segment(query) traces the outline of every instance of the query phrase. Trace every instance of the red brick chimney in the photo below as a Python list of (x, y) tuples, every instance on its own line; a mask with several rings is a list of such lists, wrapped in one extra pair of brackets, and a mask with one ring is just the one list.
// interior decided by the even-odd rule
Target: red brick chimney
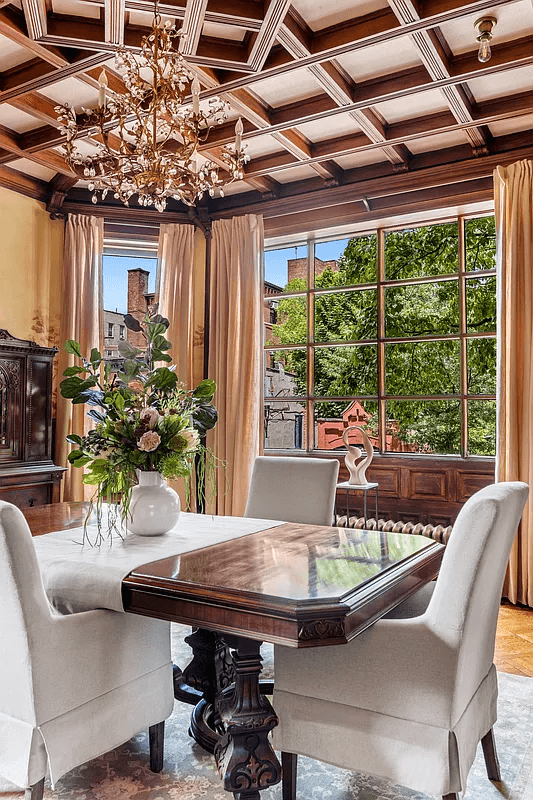
[[(139, 268), (128, 269), (128, 313), (140, 321), (144, 318), (147, 310), (147, 302), (149, 271)], [(128, 341), (134, 346), (144, 350), (145, 344), (144, 336), (139, 332), (128, 331)]]

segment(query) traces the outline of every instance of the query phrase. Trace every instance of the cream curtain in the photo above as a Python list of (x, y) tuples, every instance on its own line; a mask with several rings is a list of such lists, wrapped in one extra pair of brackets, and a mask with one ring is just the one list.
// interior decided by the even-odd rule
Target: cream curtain
[[(521, 161), (504, 168), (498, 167), (494, 172), (498, 271), (498, 406), (496, 475), (498, 481), (524, 481), (533, 488), (533, 375), (532, 364), (533, 342), (533, 161)], [(530, 500), (525, 507), (520, 528), (512, 549), (503, 592), (509, 600), (533, 606), (533, 504)]]
[[(61, 306), (61, 343), (72, 338), (80, 343), (81, 351), (86, 356), (94, 346), (102, 349), (103, 338), (102, 325), (102, 263), (103, 241), (103, 218), (80, 215), (71, 215), (66, 225)], [(87, 408), (83, 405), (74, 405), (58, 393), (56, 437), (56, 464), (70, 467), (64, 476), (62, 496), (65, 501), (84, 500), (84, 486), (82, 482), (83, 470), (68, 466), (67, 456), (71, 449), (65, 438), (68, 434), (75, 433), (82, 434), (90, 428), (90, 418), (86, 417)], [(59, 369), (60, 381), (64, 368), (75, 363), (75, 357), (69, 355), (62, 349), (59, 355)]]
[(173, 362), (177, 367), (177, 373), (182, 383), (189, 389), (194, 386), (193, 369), (193, 337), (194, 333), (193, 314), (194, 310), (193, 295), (194, 265), (194, 225), (162, 224), (160, 229), (158, 253), (159, 275), (159, 313), (168, 318), (170, 322), (168, 337), (172, 347), (170, 352)]
[(214, 222), (212, 232), (210, 290), (209, 363), (208, 375), (218, 383), (215, 404), (219, 412), (219, 423), (208, 436), (208, 442), (217, 456), (227, 462), (227, 485), (220, 479), (217, 491), (215, 512), (219, 514), (240, 515), (244, 513), (253, 464), (261, 445), (262, 351), (262, 326), (261, 255), (263, 243), (263, 222), (261, 216), (248, 215)]

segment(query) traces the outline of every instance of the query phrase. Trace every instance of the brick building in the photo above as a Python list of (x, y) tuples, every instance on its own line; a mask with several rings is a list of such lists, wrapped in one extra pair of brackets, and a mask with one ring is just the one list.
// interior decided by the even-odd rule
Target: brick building
[[(307, 279), (307, 257), (290, 259), (287, 261), (288, 273), (288, 282), (290, 283), (293, 279), (298, 278)], [(335, 259), (324, 261), (316, 257), (315, 258), (315, 275), (320, 275), (325, 269), (329, 268), (334, 271), (338, 271), (339, 267), (337, 262)]]
[[(144, 349), (144, 338), (142, 334), (128, 330), (124, 323), (124, 315), (118, 311), (103, 310), (103, 317), (104, 357), (106, 361), (115, 361), (120, 358), (118, 347), (120, 341), (126, 340), (136, 347)], [(128, 270), (128, 284), (127, 307), (128, 313), (140, 321), (144, 318), (147, 310), (154, 301), (154, 293), (148, 292), (148, 282), (150, 273), (146, 270), (141, 268), (133, 268)]]

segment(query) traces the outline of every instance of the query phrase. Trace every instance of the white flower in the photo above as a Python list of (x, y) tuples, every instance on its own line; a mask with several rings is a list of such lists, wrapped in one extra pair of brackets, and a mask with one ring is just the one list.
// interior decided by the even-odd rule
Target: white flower
[(180, 432), (180, 436), (186, 440), (187, 444), (184, 451), (193, 451), (197, 448), (199, 441), (199, 434), (195, 429), (191, 428), (187, 428)]
[(148, 422), (150, 430), (153, 430), (156, 426), (160, 416), (156, 408), (151, 407), (147, 407), (142, 409), (140, 413), (140, 420), (144, 422)]
[(153, 431), (146, 431), (140, 438), (138, 444), (138, 448), (143, 451), (150, 452), (156, 450), (159, 445), (161, 441), (160, 435)]

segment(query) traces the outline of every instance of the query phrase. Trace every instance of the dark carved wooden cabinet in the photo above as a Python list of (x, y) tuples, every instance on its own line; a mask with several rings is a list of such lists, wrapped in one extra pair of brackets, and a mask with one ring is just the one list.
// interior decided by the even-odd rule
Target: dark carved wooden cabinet
[(59, 501), (59, 485), (65, 468), (53, 465), (52, 456), (52, 379), (53, 361), (58, 348), (44, 348), (31, 341), (19, 340), (0, 328), (0, 498), (23, 508)]

